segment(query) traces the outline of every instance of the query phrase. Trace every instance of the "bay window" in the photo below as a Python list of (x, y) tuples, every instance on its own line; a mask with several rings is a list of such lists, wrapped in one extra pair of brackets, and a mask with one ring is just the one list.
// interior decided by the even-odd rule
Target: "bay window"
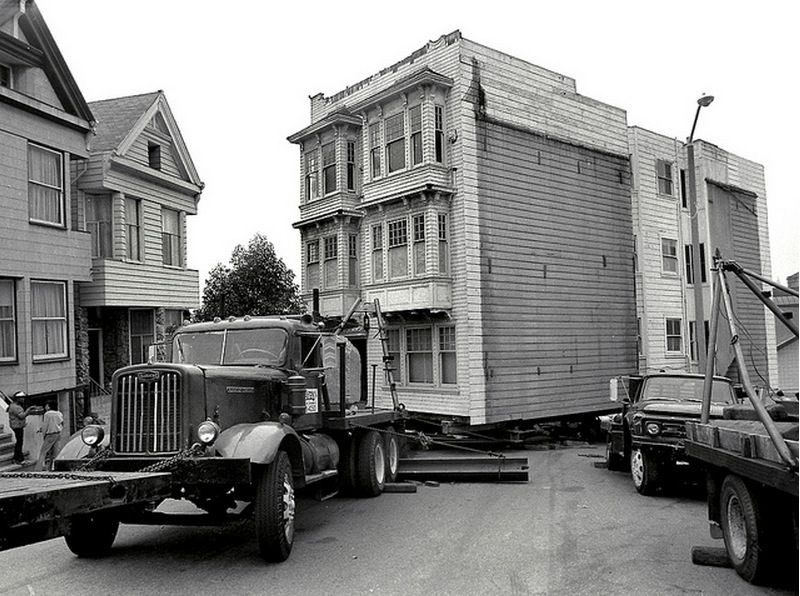
[(337, 191), (336, 153), (336, 147), (334, 142), (321, 146), (323, 177), (323, 194), (325, 195)]
[(383, 226), (380, 224), (371, 227), (372, 235), (372, 276), (373, 282), (383, 280), (384, 276), (383, 261)]
[(358, 283), (358, 236), (352, 234), (348, 236), (348, 283), (350, 287), (356, 287)]
[(439, 273), (448, 273), (449, 269), (449, 257), (448, 234), (448, 219), (446, 214), (438, 214), (438, 255)]
[(314, 240), (306, 243), (306, 264), (307, 286), (307, 290), (319, 289), (320, 285), (319, 266), (319, 240)]
[(422, 126), (421, 105), (411, 107), (408, 111), (409, 117), (410, 138), (411, 156), (411, 164), (416, 165), (422, 163)]
[(414, 275), (423, 275), (426, 271), (425, 229), (425, 218), (424, 214), (419, 214), (412, 217), (413, 241), (413, 253)]
[(94, 258), (108, 258), (112, 257), (112, 219), (111, 198), (108, 196), (92, 196), (90, 195), (86, 197), (86, 224), (91, 236), (91, 256)]
[(127, 260), (140, 261), (142, 256), (141, 251), (140, 239), (141, 231), (141, 221), (140, 202), (139, 200), (126, 197), (124, 201), (125, 207), (126, 240), (127, 250)]
[(371, 178), (381, 177), (381, 157), (380, 124), (378, 123), (374, 123), (369, 126), (370, 152), (371, 174)]
[(354, 141), (347, 141), (346, 146), (347, 159), (346, 168), (346, 189), (353, 192), (356, 188), (356, 170), (355, 166), (356, 158), (356, 146)]
[(337, 236), (333, 235), (324, 238), (324, 260), (323, 264), (324, 272), (324, 284), (326, 289), (338, 287), (338, 249)]
[(305, 154), (305, 198), (307, 202), (317, 198), (318, 194), (318, 167), (317, 154), (316, 149)]
[(444, 163), (444, 131), (443, 108), (442, 106), (436, 105), (434, 108), (434, 158), (437, 163)]

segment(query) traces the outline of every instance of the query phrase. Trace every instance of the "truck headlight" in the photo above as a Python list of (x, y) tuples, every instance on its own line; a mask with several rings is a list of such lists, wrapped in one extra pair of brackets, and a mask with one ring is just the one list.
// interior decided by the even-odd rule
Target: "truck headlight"
[(94, 425), (90, 425), (83, 428), (81, 432), (81, 439), (87, 446), (92, 447), (99, 445), (103, 441), (104, 435), (104, 429), (100, 426)]
[(661, 428), (659, 424), (654, 422), (650, 422), (646, 424), (645, 429), (647, 433), (652, 436), (656, 436), (661, 432)]
[(220, 429), (217, 424), (210, 420), (206, 420), (199, 425), (197, 429), (197, 436), (199, 441), (204, 445), (212, 445), (219, 435)]

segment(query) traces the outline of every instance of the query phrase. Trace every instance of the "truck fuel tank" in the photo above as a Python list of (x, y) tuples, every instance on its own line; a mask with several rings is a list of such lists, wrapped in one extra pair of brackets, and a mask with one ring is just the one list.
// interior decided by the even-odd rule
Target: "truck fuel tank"
[(340, 453), (338, 445), (333, 438), (325, 434), (320, 433), (316, 433), (311, 435), (300, 435), (305, 470), (305, 474), (310, 474), (317, 473), (327, 470), (337, 469)]

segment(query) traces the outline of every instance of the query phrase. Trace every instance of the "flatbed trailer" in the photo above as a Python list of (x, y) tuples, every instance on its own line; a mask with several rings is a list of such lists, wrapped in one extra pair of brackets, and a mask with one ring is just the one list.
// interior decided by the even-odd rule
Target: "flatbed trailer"
[(64, 535), (75, 520), (98, 514), (120, 516), (126, 509), (166, 498), (170, 490), (170, 473), (114, 472), (71, 472), (67, 473), (37, 472), (7, 472), (0, 475), (0, 551), (39, 542)]

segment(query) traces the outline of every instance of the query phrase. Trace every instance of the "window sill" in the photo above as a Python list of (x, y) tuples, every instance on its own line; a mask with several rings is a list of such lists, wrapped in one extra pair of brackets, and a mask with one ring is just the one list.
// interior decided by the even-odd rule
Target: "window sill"
[(29, 219), (29, 224), (49, 228), (62, 230), (66, 231), (66, 224), (62, 223), (57, 223), (33, 219)]
[(33, 357), (32, 362), (34, 365), (39, 364), (48, 364), (52, 363), (69, 361), (71, 359), (69, 355), (57, 355), (59, 356), (45, 357)]
[(0, 360), (0, 367), (3, 366), (12, 366), (19, 365), (19, 360), (15, 358), (14, 360)]
[(681, 352), (665, 352), (665, 356), (666, 358), (675, 359), (683, 359), (685, 356), (685, 354)]
[(173, 265), (165, 263), (162, 263), (163, 267), (167, 269), (179, 271), (185, 270), (183, 266), (181, 265)]

